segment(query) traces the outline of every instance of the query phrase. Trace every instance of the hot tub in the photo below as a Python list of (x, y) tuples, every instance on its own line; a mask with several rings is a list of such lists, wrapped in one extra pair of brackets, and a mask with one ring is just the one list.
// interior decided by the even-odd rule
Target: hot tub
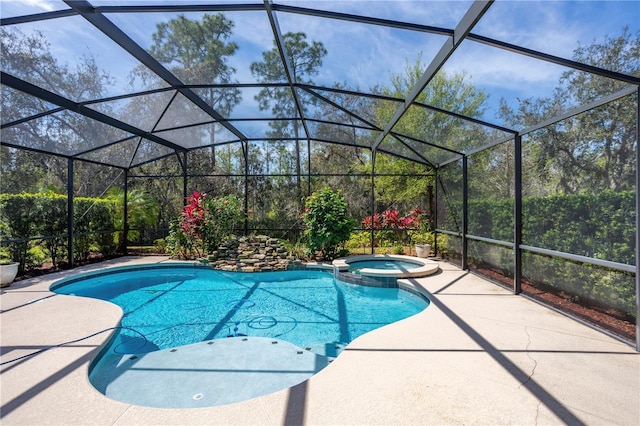
[(430, 260), (411, 256), (399, 255), (361, 255), (333, 260), (333, 266), (341, 272), (350, 272), (354, 274), (373, 277), (403, 278), (428, 276), (438, 272), (439, 268), (437, 262)]

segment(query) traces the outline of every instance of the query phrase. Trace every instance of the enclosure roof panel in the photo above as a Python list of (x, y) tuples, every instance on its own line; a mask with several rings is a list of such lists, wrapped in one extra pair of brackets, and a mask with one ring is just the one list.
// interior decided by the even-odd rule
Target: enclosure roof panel
[[(435, 168), (512, 136), (537, 124), (518, 120), (515, 112), (527, 100), (556, 100), (558, 116), (640, 84), (640, 62), (613, 60), (598, 53), (626, 38), (640, 38), (640, 4), (636, 1), (551, 2), (435, 1), (319, 1), (283, 0), (245, 1), (119, 0), (42, 0), (35, 2), (4, 2), (0, 10), (2, 49), (2, 145), (21, 148), (127, 168), (175, 154), (217, 145), (255, 141), (311, 141), (378, 150)], [(571, 83), (585, 86), (580, 97), (557, 98)]]

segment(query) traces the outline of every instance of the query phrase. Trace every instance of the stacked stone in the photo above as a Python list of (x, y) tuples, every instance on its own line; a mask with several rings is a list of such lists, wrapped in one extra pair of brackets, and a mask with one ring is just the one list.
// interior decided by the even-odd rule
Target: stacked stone
[(235, 238), (231, 238), (226, 241), (214, 252), (209, 255), (208, 262), (214, 269), (229, 271), (255, 272), (284, 270), (288, 269), (289, 263), (296, 259), (289, 255), (286, 248), (280, 240), (263, 235), (255, 235), (253, 236)]

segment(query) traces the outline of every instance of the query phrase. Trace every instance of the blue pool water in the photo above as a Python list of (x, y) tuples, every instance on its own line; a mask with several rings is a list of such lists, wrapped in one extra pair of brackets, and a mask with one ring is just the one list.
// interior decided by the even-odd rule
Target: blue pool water
[(280, 338), (303, 348), (311, 347), (314, 352), (326, 355), (324, 348), (348, 343), (357, 337), (372, 330), (418, 313), (427, 307), (428, 302), (421, 297), (399, 289), (362, 287), (340, 282), (327, 272), (309, 270), (255, 273), (240, 273), (217, 271), (209, 269), (180, 267), (137, 270), (92, 277), (68, 284), (57, 285), (54, 289), (56, 293), (90, 297), (110, 301), (123, 309), (124, 313), (117, 338), (113, 340), (110, 351), (116, 354), (134, 354), (169, 348), (212, 339), (243, 335)]
[(349, 262), (349, 272), (358, 273), (361, 269), (368, 268), (386, 270), (407, 270), (417, 268), (423, 265), (421, 263), (399, 260), (394, 260), (381, 259), (377, 260), (366, 260)]
[[(52, 288), (55, 293), (96, 298), (109, 301), (121, 307), (124, 312), (120, 328), (116, 329), (108, 347), (103, 349), (100, 359), (93, 362), (89, 380), (106, 395), (126, 402), (165, 407), (187, 407), (225, 403), (236, 401), (234, 393), (247, 387), (240, 377), (236, 391), (217, 392), (221, 397), (233, 399), (218, 399), (214, 402), (198, 401), (177, 402), (176, 396), (164, 395), (168, 402), (159, 399), (159, 391), (146, 394), (138, 388), (143, 380), (159, 380), (157, 376), (151, 377), (155, 368), (142, 368), (163, 352), (172, 352), (179, 346), (178, 354), (200, 350), (192, 344), (203, 344), (208, 348), (223, 348), (211, 343), (231, 341), (228, 337), (259, 343), (263, 337), (289, 342), (315, 358), (312, 374), (325, 366), (343, 350), (346, 345), (357, 337), (370, 331), (416, 314), (428, 306), (428, 300), (403, 290), (359, 286), (341, 282), (327, 272), (310, 270), (255, 273), (241, 273), (217, 271), (208, 268), (177, 266), (168, 267), (138, 268), (114, 273), (104, 273), (56, 283)], [(206, 379), (202, 368), (190, 379), (210, 383), (237, 380), (229, 377)], [(309, 374), (294, 378), (285, 387), (304, 379)], [(253, 397), (268, 391), (257, 389), (248, 396)], [(267, 341), (268, 348), (279, 346)], [(186, 382), (184, 373), (177, 381)], [(204, 361), (204, 366), (211, 365), (211, 361)], [(193, 387), (204, 386), (201, 382)]]

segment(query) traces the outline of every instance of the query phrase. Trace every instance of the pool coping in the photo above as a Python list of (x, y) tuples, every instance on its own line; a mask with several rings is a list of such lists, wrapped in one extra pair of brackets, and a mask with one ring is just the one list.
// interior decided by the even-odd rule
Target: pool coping
[(366, 276), (377, 277), (406, 278), (413, 278), (429, 276), (438, 272), (439, 268), (438, 264), (432, 260), (412, 256), (402, 255), (374, 254), (376, 255), (361, 255), (351, 256), (334, 260), (331, 264), (341, 272), (346, 272), (349, 268), (349, 263), (353, 262), (362, 261), (386, 259), (393, 260), (401, 260), (418, 264), (422, 264), (422, 266), (406, 270), (396, 269), (388, 269), (388, 270), (369, 268), (362, 268), (359, 273)]
[[(640, 367), (640, 358), (632, 347), (447, 263), (440, 263), (441, 273), (425, 278), (409, 279), (407, 284), (428, 295), (432, 304), (423, 312), (355, 339), (329, 367), (297, 386), (252, 400), (222, 406), (192, 409), (156, 409), (115, 402), (96, 391), (87, 380), (87, 368), (106, 336), (101, 334), (73, 345), (52, 349), (17, 363), (0, 367), (1, 424), (96, 424), (101, 425), (156, 424), (357, 424), (563, 424), (572, 423), (601, 424), (635, 424), (640, 416), (640, 384), (636, 374)], [(107, 302), (57, 296), (47, 290), (52, 281), (90, 270), (123, 264), (163, 262), (168, 259), (129, 257), (19, 282), (2, 290), (1, 338), (4, 361), (39, 348), (87, 335), (119, 323), (121, 309)]]

